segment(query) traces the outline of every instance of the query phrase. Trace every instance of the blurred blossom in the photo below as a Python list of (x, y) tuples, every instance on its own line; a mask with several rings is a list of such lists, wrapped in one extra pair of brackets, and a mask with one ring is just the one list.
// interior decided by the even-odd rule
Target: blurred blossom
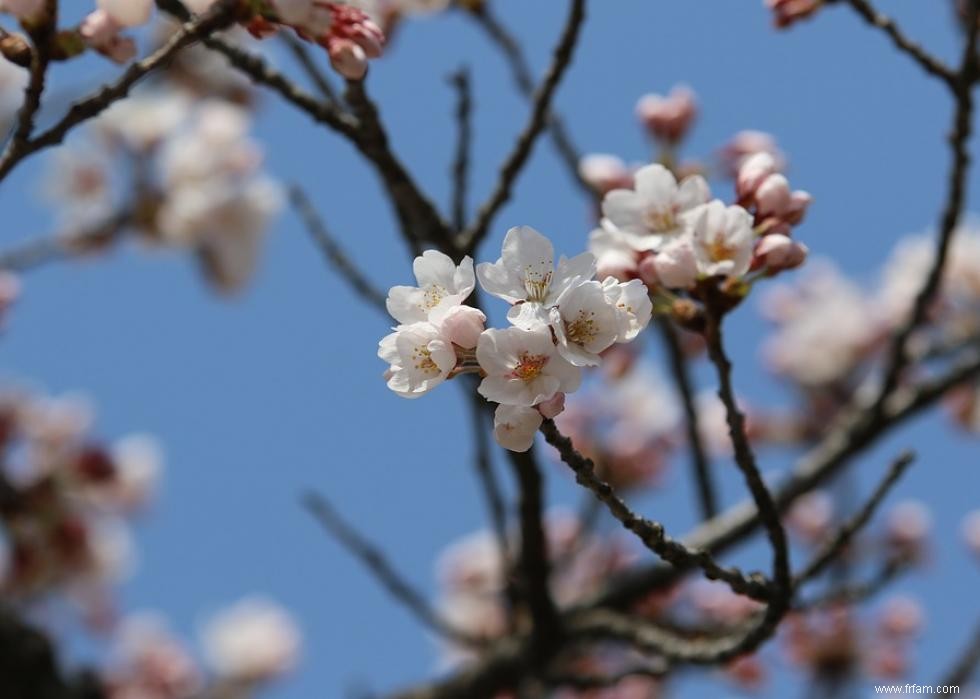
[(140, 614), (126, 618), (117, 636), (114, 662), (104, 677), (110, 699), (191, 699), (203, 688), (202, 673), (184, 645), (173, 636), (159, 617), (147, 614)]
[(824, 541), (828, 536), (834, 521), (834, 505), (831, 496), (825, 491), (817, 490), (806, 494), (796, 500), (787, 514), (786, 521), (790, 531), (808, 545), (817, 545)]
[(724, 171), (731, 177), (735, 177), (749, 157), (761, 153), (768, 154), (772, 159), (775, 173), (782, 171), (786, 165), (785, 157), (779, 148), (775, 139), (772, 135), (760, 131), (746, 130), (738, 133), (723, 146), (719, 152)]
[(215, 615), (202, 630), (202, 640), (207, 661), (219, 679), (245, 685), (267, 682), (291, 670), (297, 662), (302, 642), (296, 623), (287, 611), (275, 603), (260, 598), (248, 598)]
[(683, 140), (697, 117), (697, 105), (694, 92), (686, 86), (675, 86), (667, 96), (656, 94), (648, 94), (641, 97), (636, 106), (636, 115), (654, 138), (668, 145), (674, 145)]
[(914, 560), (920, 558), (924, 554), (932, 526), (932, 514), (926, 505), (916, 500), (907, 500), (894, 505), (887, 515), (885, 530), (886, 542), (891, 545), (897, 554)]
[(980, 510), (974, 510), (966, 515), (962, 521), (961, 530), (962, 535), (965, 542), (971, 552), (980, 559)]
[(629, 189), (633, 187), (633, 173), (623, 160), (614, 155), (598, 153), (584, 155), (580, 160), (578, 166), (578, 171), (583, 180), (599, 193), (603, 194), (616, 188)]
[(924, 625), (925, 614), (920, 604), (915, 599), (905, 596), (895, 595), (889, 597), (879, 612), (879, 628), (883, 636), (894, 639), (904, 639), (913, 637), (921, 631)]

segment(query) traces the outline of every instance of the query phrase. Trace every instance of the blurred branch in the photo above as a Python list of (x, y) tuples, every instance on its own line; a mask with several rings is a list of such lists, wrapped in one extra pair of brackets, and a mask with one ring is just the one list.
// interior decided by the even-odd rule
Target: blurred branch
[(465, 253), (472, 253), (486, 234), (499, 209), (509, 200), (514, 183), (527, 162), (537, 138), (544, 129), (553, 97), (571, 62), (585, 16), (585, 0), (571, 0), (569, 13), (564, 30), (554, 52), (551, 65), (532, 99), (532, 107), (528, 122), (502, 166), (495, 189), (488, 199), (478, 210), (475, 221), (460, 234), (459, 249)]
[(419, 621), (443, 637), (468, 646), (479, 648), (485, 644), (484, 640), (469, 635), (453, 627), (430, 608), (424, 596), (403, 579), (377, 547), (367, 540), (342, 518), (328, 501), (319, 493), (309, 492), (303, 496), (303, 504), (324, 528), (336, 538), (348, 551), (368, 568), (392, 596), (412, 612)]
[[(490, 3), (481, 3), (476, 9), (468, 13), (501, 52), (510, 67), (513, 79), (520, 93), (530, 100), (534, 95), (534, 80), (526, 57), (519, 43), (494, 14)], [(582, 178), (578, 168), (580, 157), (579, 151), (572, 141), (565, 124), (559, 115), (552, 110), (546, 117), (547, 127), (557, 151), (574, 181), (582, 190), (592, 198), (597, 196), (596, 191)]]
[(64, 235), (56, 235), (30, 240), (15, 247), (0, 252), (0, 270), (16, 272), (25, 272), (45, 264), (69, 257), (83, 255), (91, 251), (101, 249), (115, 240), (134, 220), (134, 212), (126, 210), (104, 221), (80, 232)]
[(685, 568), (700, 567), (709, 579), (723, 581), (736, 593), (764, 601), (771, 599), (772, 591), (764, 576), (757, 573), (745, 576), (737, 568), (720, 566), (709, 554), (703, 551), (689, 549), (666, 534), (662, 525), (640, 517), (617, 495), (612, 487), (597, 476), (594, 463), (575, 449), (570, 439), (562, 435), (552, 420), (544, 420), (541, 429), (547, 442), (557, 449), (563, 462), (574, 471), (578, 483), (591, 491), (599, 501), (606, 505), (611, 515), (627, 529), (636, 535), (649, 550), (664, 560), (676, 566)]
[[(884, 377), (878, 399), (872, 410), (879, 413), (911, 360), (909, 344), (910, 337), (923, 322), (940, 288), (950, 247), (965, 205), (966, 189), (970, 160), (967, 144), (971, 136), (974, 105), (972, 92), (978, 78), (977, 44), (980, 15), (980, 0), (969, 0), (968, 31), (960, 66), (950, 83), (956, 103), (952, 132), (949, 137), (949, 144), (953, 155), (948, 177), (947, 198), (940, 220), (935, 257), (924, 282), (915, 298), (909, 318), (893, 337), (889, 350)], [(861, 6), (865, 0), (850, 0), (852, 5)]]
[(452, 224), (456, 232), (462, 231), (466, 224), (466, 208), (473, 134), (472, 125), (472, 96), (471, 77), (469, 69), (464, 66), (449, 76), (449, 83), (456, 89), (457, 95), (456, 121), (457, 125), (457, 138), (456, 151), (452, 169)]
[(811, 560), (794, 578), (794, 587), (798, 587), (807, 581), (816, 577), (843, 553), (855, 535), (869, 522), (875, 511), (890, 490), (897, 482), (914, 460), (916, 454), (907, 450), (895, 460), (884, 477), (868, 500), (855, 515), (839, 528), (836, 534), (821, 547)]
[(341, 276), (356, 294), (378, 310), (387, 315), (386, 302), (386, 295), (371, 283), (363, 272), (350, 259), (328, 230), (324, 222), (301, 187), (294, 185), (289, 188), (290, 199), (303, 221), (305, 227), (323, 254), (325, 259)]
[(876, 10), (868, 0), (843, 0), (849, 5), (870, 25), (880, 29), (887, 35), (898, 50), (910, 56), (925, 71), (951, 85), (955, 82), (956, 77), (952, 70), (939, 59), (933, 56), (920, 46), (907, 38), (898, 26), (892, 19)]
[(709, 519), (717, 513), (717, 493), (711, 477), (709, 460), (703, 444), (694, 394), (687, 362), (675, 327), (671, 318), (661, 317), (657, 321), (667, 353), (671, 369), (671, 376), (681, 400), (685, 416), (685, 424), (691, 457), (692, 467), (699, 497), (702, 519)]
[(959, 656), (940, 682), (941, 685), (963, 687), (970, 683), (980, 665), (980, 623), (975, 628), (966, 645)]
[[(6, 177), (14, 167), (26, 157), (41, 150), (61, 143), (68, 133), (78, 125), (98, 115), (114, 103), (128, 95), (130, 91), (140, 80), (153, 71), (167, 64), (177, 52), (232, 22), (238, 0), (220, 0), (201, 16), (184, 24), (157, 50), (145, 58), (130, 65), (115, 82), (104, 85), (91, 96), (73, 104), (65, 115), (55, 124), (35, 137), (17, 140), (16, 134), (0, 157), (0, 180)], [(18, 130), (29, 135), (31, 130), (30, 119), (21, 118)], [(44, 84), (35, 84), (38, 101)], [(31, 99), (30, 91), (24, 109), (28, 107)]]
[(900, 576), (900, 574), (909, 570), (908, 560), (900, 557), (893, 557), (885, 561), (874, 575), (866, 581), (854, 584), (846, 584), (835, 587), (813, 598), (797, 602), (793, 607), (793, 611), (807, 611), (832, 606), (856, 604), (872, 598)]

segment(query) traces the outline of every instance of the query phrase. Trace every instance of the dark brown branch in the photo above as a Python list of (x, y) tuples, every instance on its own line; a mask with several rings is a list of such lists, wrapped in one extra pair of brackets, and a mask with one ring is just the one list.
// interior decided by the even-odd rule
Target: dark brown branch
[[(974, 106), (972, 91), (978, 76), (977, 56), (978, 18), (980, 2), (971, 0), (968, 22), (969, 29), (959, 70), (951, 82), (956, 104), (952, 131), (949, 137), (952, 159), (948, 177), (947, 198), (940, 220), (935, 256), (926, 278), (916, 296), (908, 319), (895, 335), (890, 346), (878, 402), (873, 409), (880, 412), (883, 403), (894, 389), (910, 361), (909, 341), (911, 336), (925, 320), (929, 310), (939, 291), (953, 237), (964, 209), (970, 158), (967, 145), (971, 135)], [(861, 5), (864, 0), (850, 0), (851, 4)]]
[(825, 570), (827, 566), (837, 559), (850, 543), (854, 536), (868, 523), (881, 502), (914, 460), (915, 454), (908, 450), (898, 457), (892, 464), (886, 474), (864, 506), (839, 528), (836, 534), (822, 546), (807, 565), (795, 576), (794, 584), (795, 588), (816, 577)]
[(322, 218), (318, 213), (305, 193), (298, 185), (292, 185), (289, 190), (290, 200), (302, 219), (307, 230), (322, 253), (325, 259), (341, 276), (356, 294), (378, 310), (387, 315), (386, 302), (386, 295), (371, 283), (360, 269), (350, 259), (328, 230)]
[(709, 460), (705, 450), (700, 430), (698, 413), (686, 358), (681, 347), (676, 328), (669, 318), (661, 317), (657, 324), (660, 329), (670, 364), (671, 373), (684, 410), (686, 431), (692, 466), (700, 504), (702, 519), (709, 519), (717, 513), (717, 494), (711, 477)]
[(309, 492), (303, 496), (303, 504), (324, 528), (336, 538), (351, 554), (365, 565), (393, 597), (411, 611), (419, 621), (440, 635), (453, 641), (472, 647), (482, 647), (485, 643), (483, 639), (473, 637), (453, 627), (431, 608), (423, 595), (401, 577), (376, 546), (367, 540), (350, 525), (344, 521), (331, 504), (321, 494)]
[(570, 439), (562, 435), (552, 420), (544, 420), (541, 430), (549, 444), (557, 449), (563, 462), (571, 468), (576, 476), (576, 481), (592, 492), (598, 500), (605, 504), (611, 515), (627, 529), (637, 536), (649, 550), (672, 565), (683, 568), (700, 567), (709, 579), (724, 581), (734, 592), (767, 602), (771, 597), (771, 590), (763, 575), (757, 573), (745, 576), (737, 568), (720, 566), (707, 552), (687, 548), (667, 535), (662, 525), (638, 516), (629, 507), (615, 492), (613, 488), (596, 474), (594, 463), (576, 450)]
[(571, 0), (569, 16), (558, 44), (555, 49), (551, 65), (532, 99), (532, 107), (528, 122), (518, 138), (511, 152), (502, 165), (496, 186), (489, 198), (478, 210), (475, 221), (460, 235), (460, 249), (467, 254), (472, 253), (486, 234), (500, 208), (509, 200), (512, 188), (528, 159), (539, 136), (544, 129), (554, 95), (571, 62), (585, 16), (585, 0)]
[(20, 699), (104, 699), (105, 695), (97, 679), (91, 673), (81, 673), (75, 676), (68, 675), (60, 667), (50, 640), (46, 635), (20, 620), (11, 610), (0, 605), (0, 685), (3, 689), (4, 696)]
[(892, 19), (876, 10), (868, 0), (843, 0), (848, 4), (870, 25), (881, 29), (890, 39), (897, 49), (911, 57), (925, 71), (951, 85), (955, 82), (956, 77), (952, 70), (942, 62), (906, 36)]
[(73, 104), (62, 118), (51, 127), (17, 147), (12, 142), (0, 157), (0, 180), (6, 177), (14, 167), (26, 157), (46, 148), (59, 144), (73, 128), (97, 116), (114, 103), (127, 96), (132, 88), (141, 80), (155, 70), (168, 64), (179, 51), (232, 22), (237, 0), (222, 0), (200, 17), (184, 24), (157, 50), (145, 58), (130, 65), (115, 82), (105, 85), (89, 97)]
[(949, 686), (964, 687), (971, 681), (980, 665), (980, 624), (977, 624), (965, 647), (953, 665), (943, 677), (939, 684)]
[[(510, 67), (513, 79), (520, 93), (530, 100), (534, 94), (534, 80), (526, 57), (519, 43), (494, 14), (490, 3), (482, 3), (470, 15), (499, 49)], [(590, 198), (595, 198), (598, 194), (582, 177), (579, 171), (580, 152), (573, 142), (564, 121), (552, 110), (546, 118), (548, 130), (557, 151), (574, 181)]]
[(456, 232), (462, 231), (466, 224), (466, 210), (471, 153), (473, 140), (472, 117), (473, 102), (472, 97), (471, 77), (468, 68), (464, 66), (448, 77), (450, 84), (456, 89), (457, 95), (456, 117), (457, 129), (456, 150), (452, 168), (452, 195), (451, 206), (453, 227)]

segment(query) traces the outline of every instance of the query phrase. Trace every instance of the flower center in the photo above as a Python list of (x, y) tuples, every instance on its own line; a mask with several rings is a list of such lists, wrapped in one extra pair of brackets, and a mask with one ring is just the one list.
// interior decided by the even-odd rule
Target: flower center
[(420, 305), (420, 309), (426, 312), (430, 311), (438, 305), (448, 294), (448, 290), (440, 284), (431, 284), (424, 289), (423, 299)]
[(522, 352), (519, 356), (517, 364), (511, 372), (511, 377), (527, 382), (532, 381), (538, 377), (550, 358), (546, 355), (533, 355), (527, 352)]
[(594, 340), (598, 333), (599, 329), (594, 318), (595, 312), (586, 312), (584, 309), (579, 311), (577, 316), (571, 321), (565, 321), (565, 327), (566, 337), (570, 341), (580, 345), (584, 345)]
[(424, 374), (433, 375), (439, 374), (440, 370), (434, 361), (431, 356), (431, 352), (426, 346), (417, 346), (413, 352), (412, 357), (412, 361), (416, 370)]
[(672, 207), (664, 208), (653, 207), (646, 210), (644, 214), (644, 223), (649, 230), (656, 233), (666, 233), (675, 229), (677, 225), (675, 213)]
[(524, 274), (524, 285), (528, 296), (527, 300), (533, 302), (544, 302), (551, 284), (553, 274), (551, 261), (543, 261), (535, 265), (529, 265), (525, 267)]
[(714, 237), (708, 246), (708, 252), (710, 259), (714, 262), (718, 262), (730, 260), (734, 258), (736, 251), (736, 247), (729, 244), (721, 234)]

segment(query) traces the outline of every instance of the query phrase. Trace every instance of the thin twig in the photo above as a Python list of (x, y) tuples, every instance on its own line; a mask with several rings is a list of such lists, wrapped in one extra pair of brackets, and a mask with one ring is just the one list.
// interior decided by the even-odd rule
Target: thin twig
[(844, 524), (840, 527), (835, 535), (824, 544), (811, 560), (794, 578), (794, 587), (798, 587), (805, 582), (818, 576), (831, 563), (839, 557), (854, 537), (868, 522), (885, 497), (915, 459), (914, 452), (906, 451), (893, 462), (886, 474), (866, 503)]
[(670, 363), (671, 373), (684, 410), (686, 431), (691, 457), (691, 462), (699, 497), (702, 519), (709, 519), (717, 513), (717, 496), (715, 487), (711, 477), (709, 460), (702, 439), (697, 409), (686, 357), (684, 355), (676, 329), (669, 318), (661, 317), (658, 323)]
[[(494, 14), (490, 3), (483, 3), (469, 14), (499, 49), (510, 67), (513, 79), (520, 93), (530, 100), (534, 94), (534, 81), (529, 64), (520, 44), (512, 34)], [(598, 194), (579, 172), (580, 152), (573, 142), (564, 121), (553, 109), (547, 116), (547, 127), (555, 147), (574, 182), (591, 198), (595, 198)]]
[(135, 220), (132, 211), (125, 210), (105, 221), (80, 232), (34, 239), (7, 250), (0, 252), (0, 270), (24, 272), (48, 263), (53, 262), (69, 257), (82, 255), (90, 251), (102, 249), (117, 238)]
[(544, 420), (541, 431), (550, 445), (557, 449), (562, 460), (575, 473), (577, 482), (592, 492), (598, 500), (605, 504), (611, 515), (627, 529), (637, 536), (649, 550), (664, 560), (678, 567), (700, 567), (709, 579), (722, 581), (729, 585), (734, 592), (767, 602), (772, 596), (772, 591), (764, 577), (757, 573), (746, 576), (737, 568), (720, 566), (707, 552), (689, 549), (666, 534), (662, 525), (639, 516), (618, 496), (613, 488), (596, 474), (594, 463), (575, 449), (570, 439), (562, 435), (552, 420)]
[(456, 117), (457, 131), (456, 151), (452, 168), (452, 198), (451, 207), (454, 230), (460, 232), (466, 225), (466, 211), (471, 152), (473, 143), (472, 112), (473, 106), (470, 70), (464, 66), (449, 76), (449, 83), (456, 89), (457, 95)]
[(302, 188), (294, 184), (289, 190), (290, 199), (304, 223), (305, 227), (329, 264), (347, 281), (352, 290), (360, 296), (368, 303), (386, 315), (386, 295), (371, 282), (357, 265), (353, 263), (339, 244), (330, 233), (323, 220)]
[(510, 199), (512, 187), (527, 161), (538, 137), (544, 129), (554, 95), (571, 62), (585, 16), (585, 0), (571, 0), (569, 16), (558, 44), (555, 49), (551, 65), (542, 82), (535, 92), (528, 122), (518, 138), (511, 152), (504, 161), (494, 191), (478, 211), (475, 220), (460, 236), (459, 248), (466, 254), (472, 253), (485, 235), (498, 211)]
[(793, 607), (793, 611), (806, 611), (840, 605), (849, 606), (865, 601), (876, 595), (910, 568), (908, 560), (902, 557), (894, 557), (887, 560), (870, 579), (859, 583), (842, 585), (831, 589), (815, 597), (795, 603)]
[(322, 67), (317, 63), (307, 48), (306, 44), (289, 31), (280, 32), (283, 41), (324, 99), (339, 109), (340, 105), (339, 97)]
[(974, 630), (962, 652), (940, 682), (939, 685), (962, 687), (966, 686), (972, 679), (980, 665), (980, 623)]
[(942, 80), (951, 85), (955, 82), (955, 73), (939, 59), (933, 56), (920, 46), (907, 38), (898, 26), (892, 19), (876, 10), (868, 0), (845, 0), (863, 19), (871, 25), (884, 31), (898, 49), (908, 55), (928, 73)]
[[(960, 67), (951, 84), (956, 102), (953, 127), (949, 138), (952, 160), (948, 177), (947, 198), (940, 220), (936, 249), (932, 265), (913, 303), (911, 312), (906, 322), (895, 334), (890, 345), (878, 401), (872, 410), (878, 412), (899, 381), (910, 360), (909, 341), (912, 335), (925, 319), (929, 309), (939, 291), (953, 237), (963, 212), (970, 159), (967, 144), (971, 136), (974, 104), (972, 91), (978, 76), (977, 56), (978, 22), (980, 11), (980, 1), (971, 0), (968, 22), (969, 28)], [(848, 0), (853, 4), (861, 5), (865, 0)]]
[(455, 628), (437, 614), (428, 604), (424, 596), (402, 578), (387, 560), (380, 550), (344, 521), (331, 504), (320, 493), (308, 492), (302, 497), (303, 504), (322, 526), (336, 538), (349, 552), (366, 566), (391, 595), (413, 613), (420, 622), (444, 637), (471, 647), (482, 647), (485, 643), (484, 639), (476, 638)]
[(14, 167), (26, 157), (41, 150), (61, 143), (71, 130), (82, 123), (97, 116), (117, 101), (127, 96), (132, 88), (142, 79), (155, 70), (168, 64), (179, 51), (209, 34), (230, 24), (237, 6), (237, 0), (221, 0), (203, 15), (181, 26), (161, 47), (145, 58), (130, 65), (116, 81), (103, 86), (91, 96), (73, 104), (62, 118), (51, 127), (17, 147), (11, 142), (0, 158), (0, 180), (6, 177)]

